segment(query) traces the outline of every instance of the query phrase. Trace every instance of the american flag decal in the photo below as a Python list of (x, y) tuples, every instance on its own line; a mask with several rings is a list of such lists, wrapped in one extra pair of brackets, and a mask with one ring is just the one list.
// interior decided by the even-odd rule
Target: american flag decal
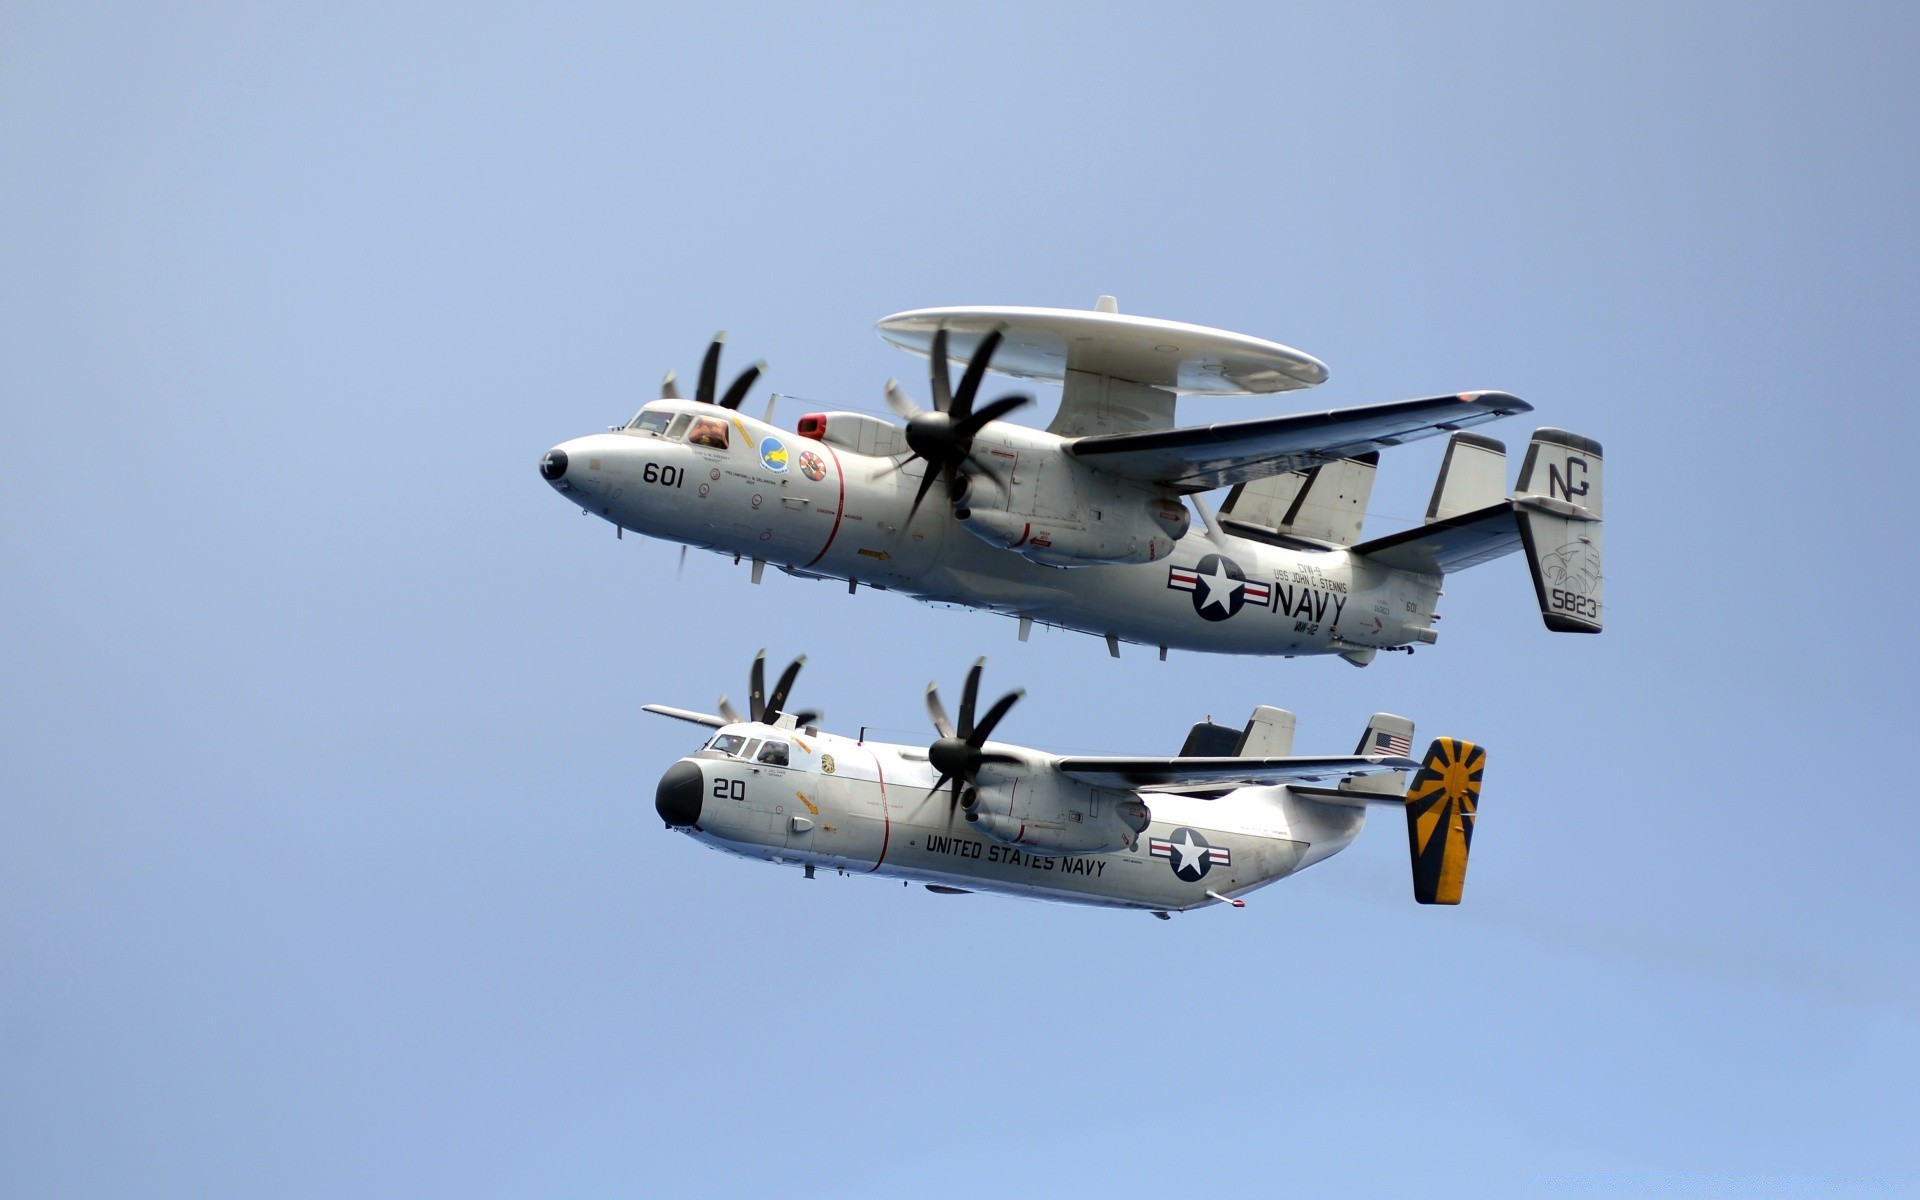
[(1410, 754), (1411, 746), (1410, 738), (1380, 730), (1375, 736), (1374, 752), (1404, 757)]

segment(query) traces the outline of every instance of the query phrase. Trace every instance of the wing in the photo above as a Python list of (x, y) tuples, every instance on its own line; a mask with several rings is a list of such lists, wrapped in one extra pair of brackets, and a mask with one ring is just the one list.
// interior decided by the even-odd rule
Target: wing
[(1186, 493), (1201, 492), (1295, 470), (1300, 470), (1532, 410), (1529, 404), (1510, 394), (1492, 391), (1379, 404), (1339, 410), (1156, 431), (1084, 437), (1068, 443), (1067, 451), (1099, 469), (1137, 481), (1161, 484)]
[(719, 728), (729, 723), (720, 716), (700, 713), (668, 706), (652, 704), (642, 705), (644, 711), (714, 728)]
[(1299, 780), (1318, 780), (1355, 775), (1366, 775), (1419, 769), (1419, 763), (1408, 758), (1382, 755), (1254, 758), (1228, 757), (1124, 757), (1078, 756), (1061, 759), (1054, 764), (1056, 771), (1095, 786), (1151, 792), (1282, 784)]

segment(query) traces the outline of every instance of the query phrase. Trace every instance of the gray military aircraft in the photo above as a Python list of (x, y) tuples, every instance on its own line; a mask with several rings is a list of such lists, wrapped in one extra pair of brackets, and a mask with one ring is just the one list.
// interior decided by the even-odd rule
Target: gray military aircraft
[[(617, 526), (750, 560), (755, 583), (769, 561), (792, 575), (900, 591), (924, 600), (985, 608), (1019, 618), (1022, 641), (1035, 621), (1101, 635), (1116, 656), (1121, 642), (1233, 654), (1336, 655), (1364, 666), (1379, 652), (1433, 643), (1443, 575), (1524, 548), (1547, 628), (1596, 633), (1602, 628), (1601, 445), (1553, 428), (1536, 430), (1510, 496), (1503, 444), (1464, 429), (1531, 408), (1506, 392), (1478, 392), (1200, 426), (1174, 426), (1177, 394), (1256, 395), (1316, 385), (1327, 376), (1322, 363), (1291, 348), (1226, 331), (1120, 314), (1106, 297), (1098, 309), (946, 308), (901, 313), (879, 322), (883, 336), (930, 359), (931, 409), (923, 410), (891, 381), (885, 395), (903, 424), (850, 410), (807, 413), (791, 433), (738, 411), (762, 369), (756, 363), (719, 392), (720, 338), (708, 348), (694, 398), (681, 398), (670, 373), (661, 395), (621, 428), (560, 443), (541, 458), (541, 475), (569, 501)], [(1443, 433), (1452, 435), (1422, 526), (1363, 541), (1360, 535), (1380, 449)], [(1063, 382), (1060, 410), (1045, 431), (1003, 420), (1028, 397), (975, 401), (986, 371)], [(949, 355), (969, 356), (960, 384), (951, 384)], [(1231, 488), (1217, 516), (1200, 493)]]
[(706, 745), (668, 768), (657, 786), (656, 809), (666, 824), (717, 848), (754, 859), (830, 870), (920, 881), (936, 892), (988, 891), (1073, 903), (1168, 913), (1222, 903), (1244, 908), (1242, 895), (1328, 858), (1356, 838), (1370, 802), (1400, 807), (1406, 812), (1415, 898), (1426, 905), (1459, 903), (1486, 757), (1472, 742), (1434, 740), (1421, 763), (1410, 759), (1414, 725), (1388, 713), (1372, 717), (1353, 755), (1293, 757), (1294, 714), (1258, 706), (1243, 729), (1199, 722), (1177, 756), (1060, 756), (989, 739), (1023, 692), (1011, 692), (977, 715), (982, 659), (969, 670), (955, 722), (929, 683), (925, 700), (937, 737), (924, 748), (848, 738), (819, 730), (817, 713), (787, 710), (802, 657), (766, 691), (763, 651), (753, 664), (749, 712), (744, 718), (722, 696), (717, 715), (649, 703), (645, 710), (713, 728)]

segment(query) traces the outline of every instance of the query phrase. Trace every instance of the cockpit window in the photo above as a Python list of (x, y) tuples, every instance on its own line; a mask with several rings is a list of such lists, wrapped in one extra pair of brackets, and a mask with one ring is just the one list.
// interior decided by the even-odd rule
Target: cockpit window
[(747, 740), (741, 735), (724, 733), (715, 736), (706, 748), (728, 755), (736, 755)]
[(627, 426), (629, 430), (656, 436), (663, 436), (675, 415), (671, 412), (642, 410)]
[(679, 440), (683, 438), (689, 425), (693, 419), (690, 414), (681, 413), (675, 416), (665, 435), (668, 439)]
[(747, 760), (752, 761), (761, 743), (760, 739), (750, 739), (739, 753), (739, 757)]
[(690, 444), (726, 450), (729, 445), (729, 433), (727, 424), (719, 418), (703, 416), (693, 422), (686, 439)]
[(758, 755), (757, 761), (764, 764), (784, 767), (789, 765), (789, 745), (783, 741), (769, 740), (763, 746)]

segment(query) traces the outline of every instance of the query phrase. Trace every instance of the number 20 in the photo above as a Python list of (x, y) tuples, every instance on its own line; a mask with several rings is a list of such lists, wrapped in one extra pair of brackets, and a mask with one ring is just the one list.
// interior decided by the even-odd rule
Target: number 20
[(713, 797), (719, 799), (730, 799), (738, 801), (745, 801), (746, 785), (744, 780), (715, 779), (712, 791)]

